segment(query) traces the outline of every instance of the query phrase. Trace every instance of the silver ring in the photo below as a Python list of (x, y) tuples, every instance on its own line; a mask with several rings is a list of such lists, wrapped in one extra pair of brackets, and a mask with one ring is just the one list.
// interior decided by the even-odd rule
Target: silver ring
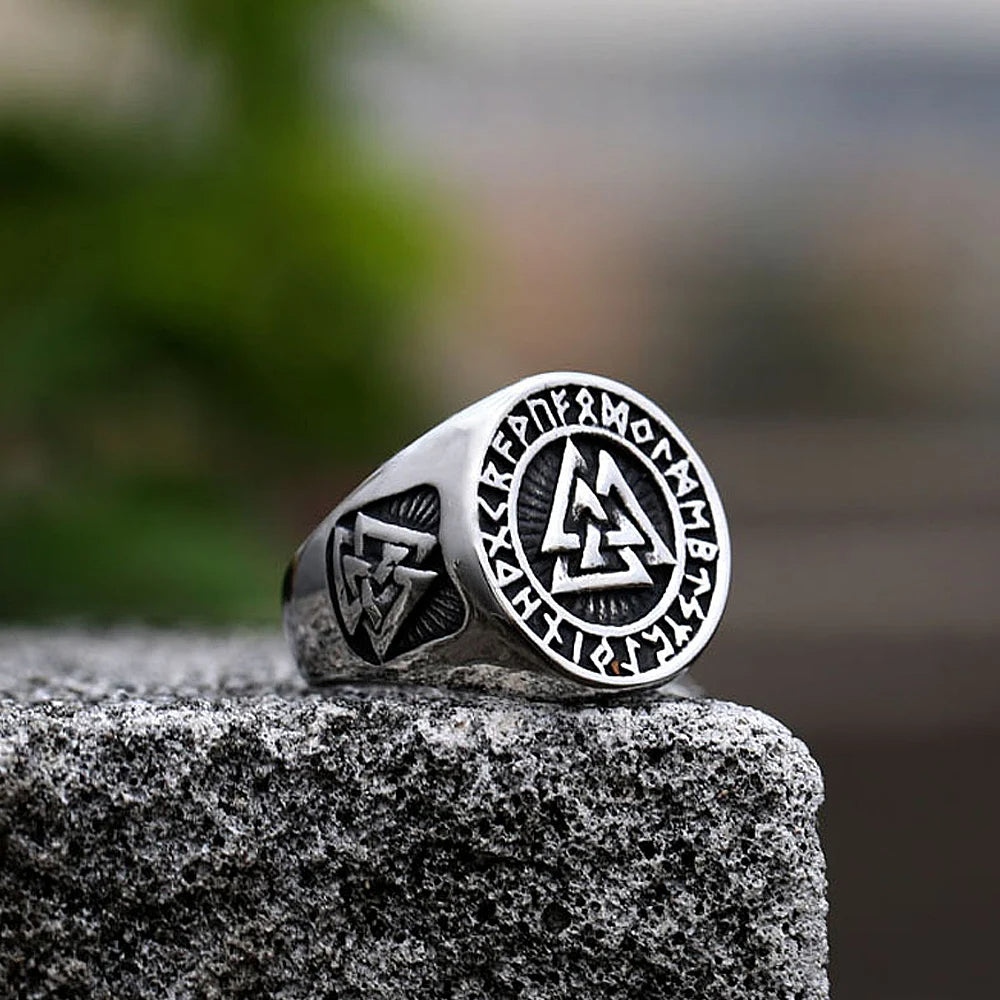
[(329, 514), (300, 547), (286, 573), (283, 594), (285, 631), (300, 669), (311, 683), (404, 680), (420, 684), (478, 684), (565, 693), (584, 686), (613, 692), (658, 687), (676, 678), (704, 649), (722, 619), (730, 578), (730, 543), (722, 502), (703, 462), (666, 413), (639, 393), (608, 378), (576, 373), (549, 373), (528, 378), (493, 394), (448, 419), (387, 461)]

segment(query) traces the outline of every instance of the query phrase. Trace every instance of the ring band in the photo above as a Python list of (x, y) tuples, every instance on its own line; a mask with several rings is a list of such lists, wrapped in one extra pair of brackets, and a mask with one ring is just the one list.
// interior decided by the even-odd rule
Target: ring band
[(525, 673), (536, 678), (531, 686), (566, 691), (580, 686), (618, 691), (658, 687), (676, 678), (706, 646), (721, 620), (730, 580), (730, 543), (723, 505), (702, 460), (670, 419), (642, 394), (607, 378), (577, 373), (551, 373), (530, 377), (493, 394), (446, 420), (390, 459), (335, 508), (300, 546), (286, 574), (283, 593), (285, 631), (300, 670), (311, 683), (404, 680), (424, 685)]

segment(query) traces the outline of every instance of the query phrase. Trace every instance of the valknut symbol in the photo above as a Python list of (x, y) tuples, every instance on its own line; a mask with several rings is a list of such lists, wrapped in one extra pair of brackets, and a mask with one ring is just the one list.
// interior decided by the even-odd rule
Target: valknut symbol
[(346, 630), (353, 636), (362, 620), (376, 655), (382, 660), (404, 620), (439, 573), (418, 568), (437, 545), (435, 534), (385, 522), (364, 513), (358, 513), (352, 529), (338, 524), (335, 535), (333, 565), (334, 587)]
[[(586, 461), (571, 440), (567, 439), (554, 493), (553, 503), (540, 551), (556, 555), (551, 588), (552, 594), (566, 594), (614, 588), (650, 586), (654, 583), (646, 567), (675, 564), (676, 559), (640, 505), (632, 489), (609, 452), (603, 449), (598, 454), (595, 485), (591, 487), (585, 477), (589, 472)], [(581, 552), (578, 573), (571, 572), (569, 554)]]

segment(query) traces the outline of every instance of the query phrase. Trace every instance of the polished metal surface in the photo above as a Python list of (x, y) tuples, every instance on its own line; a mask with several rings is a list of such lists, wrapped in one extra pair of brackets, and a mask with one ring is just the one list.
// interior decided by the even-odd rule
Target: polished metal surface
[(730, 577), (730, 545), (723, 506), (705, 465), (670, 419), (644, 396), (611, 379), (576, 373), (550, 373), (525, 379), (461, 411), (391, 458), (333, 510), (300, 547), (287, 571), (283, 595), (285, 631), (300, 669), (311, 682), (404, 680), (419, 684), (470, 683), (549, 693), (596, 689), (624, 691), (661, 686), (678, 676), (705, 647), (722, 618)]

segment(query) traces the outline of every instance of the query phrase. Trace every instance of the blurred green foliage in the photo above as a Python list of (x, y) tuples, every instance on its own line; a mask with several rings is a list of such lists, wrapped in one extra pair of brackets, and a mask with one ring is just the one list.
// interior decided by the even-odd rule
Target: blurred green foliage
[(0, 111), (0, 618), (15, 619), (273, 620), (285, 550), (306, 525), (288, 522), (288, 494), (301, 489), (304, 470), (331, 472), (395, 441), (400, 418), (414, 402), (394, 358), (430, 269), (434, 231), (411, 196), (364, 155), (344, 99), (333, 90), (337, 51), (366, 12), (359, 3), (313, 0), (178, 0), (146, 3), (106, 0), (129, 15), (144, 7), (180, 79), (204, 79), (195, 102), (187, 85), (124, 121), (95, 109)]

